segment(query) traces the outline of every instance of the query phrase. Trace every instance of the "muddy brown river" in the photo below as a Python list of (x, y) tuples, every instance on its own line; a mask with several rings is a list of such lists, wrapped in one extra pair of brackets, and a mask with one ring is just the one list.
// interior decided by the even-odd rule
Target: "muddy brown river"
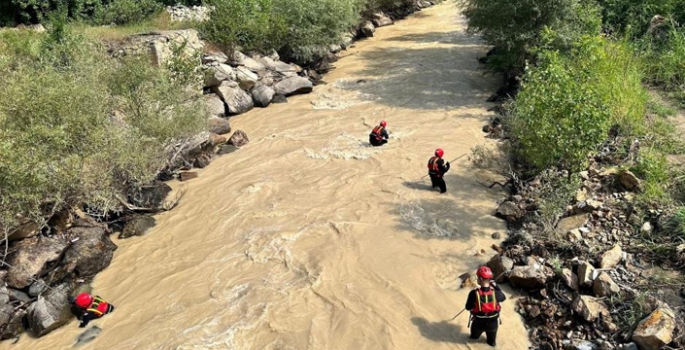
[[(336, 64), (336, 68), (312, 94), (290, 98), (289, 103), (254, 110), (231, 120), (233, 128), (246, 131), (252, 142), (239, 151), (219, 158), (190, 182), (172, 184), (177, 192), (186, 191), (177, 209), (157, 217), (158, 225), (145, 236), (119, 241), (112, 265), (96, 277), (94, 291), (118, 307), (114, 313), (92, 323), (104, 331), (81, 349), (264, 349), (268, 350), (489, 349), (484, 340), (469, 341), (466, 312), (453, 322), (446, 322), (463, 308), (468, 290), (458, 288), (458, 276), (486, 261), (492, 254), (492, 232), (504, 232), (504, 223), (491, 216), (503, 192), (479, 185), (466, 156), (454, 162), (446, 178), (449, 193), (431, 192), (425, 164), (437, 146), (444, 148), (447, 161), (459, 157), (475, 146), (491, 142), (480, 130), (489, 117), (487, 98), (497, 87), (497, 78), (484, 76), (476, 59), (487, 51), (477, 39), (464, 35), (465, 23), (454, 4), (445, 4), (424, 10), (392, 26), (378, 29), (374, 38), (356, 43)], [(507, 350), (526, 350), (529, 345), (525, 328), (515, 310), (511, 289), (504, 289), (510, 299), (504, 305), (497, 348)], [(16, 346), (3, 341), (1, 349), (71, 349), (81, 330), (75, 321), (39, 340), (23, 336)], [(380, 149), (368, 147), (368, 132), (382, 119), (388, 120), (391, 142)], [(483, 248), (488, 254), (475, 256)]]

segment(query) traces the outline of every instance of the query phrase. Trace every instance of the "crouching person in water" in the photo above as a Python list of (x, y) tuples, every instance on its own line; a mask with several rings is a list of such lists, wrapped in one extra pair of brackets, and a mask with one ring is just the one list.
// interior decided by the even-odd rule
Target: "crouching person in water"
[(372, 131), (369, 136), (369, 141), (371, 145), (376, 147), (381, 146), (387, 143), (389, 136), (387, 130), (386, 131), (387, 122), (383, 120), (380, 123), (380, 125), (375, 127)]
[(110, 313), (114, 310), (114, 306), (105, 301), (98, 296), (93, 296), (85, 292), (80, 294), (75, 298), (70, 298), (70, 303), (78, 307), (82, 313), (79, 319), (81, 320), (79, 327), (84, 328), (90, 321), (101, 317), (106, 314)]
[(492, 279), (493, 275), (491, 269), (486, 266), (481, 266), (477, 272), (479, 288), (472, 290), (468, 296), (465, 308), (471, 311), (471, 324), (470, 339), (479, 339), (484, 332), (487, 338), (487, 343), (491, 346), (496, 346), (496, 338), (498, 327), (499, 316), (501, 308), (499, 304), (507, 299), (504, 294)]

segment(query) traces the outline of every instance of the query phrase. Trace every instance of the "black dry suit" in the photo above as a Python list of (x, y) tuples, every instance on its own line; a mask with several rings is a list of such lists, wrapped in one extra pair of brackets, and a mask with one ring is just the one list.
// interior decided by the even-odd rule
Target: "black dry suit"
[(380, 146), (388, 142), (389, 135), (387, 131), (383, 126), (380, 125), (375, 127), (369, 135), (369, 141), (372, 146)]

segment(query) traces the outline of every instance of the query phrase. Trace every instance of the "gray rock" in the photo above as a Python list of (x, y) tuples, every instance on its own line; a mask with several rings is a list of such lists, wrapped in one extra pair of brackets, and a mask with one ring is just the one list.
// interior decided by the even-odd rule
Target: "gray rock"
[(119, 238), (123, 239), (135, 236), (141, 236), (145, 234), (149, 229), (155, 226), (156, 222), (155, 218), (151, 216), (147, 215), (136, 215), (127, 221), (122, 232), (120, 233)]
[(619, 181), (624, 188), (630, 191), (642, 191), (642, 186), (641, 182), (635, 174), (628, 170), (621, 170), (617, 175)]
[(256, 106), (259, 107), (265, 107), (269, 106), (276, 92), (271, 88), (267, 86), (263, 85), (258, 85), (251, 91), (252, 97)]
[(632, 341), (636, 343), (642, 350), (657, 350), (673, 341), (673, 333), (675, 329), (675, 316), (672, 310), (667, 307), (660, 307), (654, 311), (646, 318), (639, 323), (632, 336)]
[(557, 233), (564, 234), (574, 229), (578, 229), (586, 223), (589, 218), (589, 214), (581, 214), (583, 215), (578, 215), (564, 218), (560, 220), (559, 224), (557, 226)]
[(118, 50), (111, 54), (115, 57), (129, 56), (136, 55), (143, 55), (151, 58), (153, 64), (157, 66), (164, 66), (174, 55), (176, 48), (183, 48), (180, 54), (186, 57), (195, 57), (203, 51), (204, 47), (204, 42), (200, 40), (198, 31), (193, 29), (184, 29), (182, 30), (158, 31), (134, 35), (128, 37), (121, 42)]
[(275, 94), (271, 102), (272, 103), (276, 104), (281, 103), (286, 103), (288, 102), (286, 97), (284, 95), (276, 94)]
[(7, 290), (9, 299), (11, 301), (17, 301), (21, 303), (27, 303), (31, 302), (32, 299), (28, 294), (18, 290), (12, 288), (8, 288)]
[(594, 281), (593, 286), (593, 291), (596, 296), (601, 297), (605, 297), (617, 294), (620, 292), (620, 288), (618, 286), (611, 278), (607, 273), (603, 271), (598, 276)]
[(27, 221), (14, 228), (9, 230), (8, 237), (10, 242), (16, 241), (36, 236), (40, 232), (38, 224), (31, 221)]
[(28, 309), (27, 315), (29, 327), (34, 335), (40, 337), (66, 324), (73, 317), (68, 299), (71, 291), (68, 284), (63, 284), (50, 290), (46, 293), (38, 298), (36, 302), (31, 305)]
[(602, 269), (613, 268), (619, 264), (622, 259), (622, 251), (621, 247), (617, 244), (610, 250), (605, 252), (601, 257), (601, 261), (600, 266)]
[(232, 145), (226, 144), (220, 146), (217, 153), (220, 155), (233, 153), (235, 151), (240, 149)]
[(393, 24), (393, 20), (386, 15), (382, 12), (378, 12), (373, 15), (372, 21), (375, 27), (380, 27), (389, 25)]
[(361, 34), (365, 37), (372, 37), (374, 36), (375, 28), (372, 22), (370, 21), (366, 21), (361, 25), (360, 30), (359, 28)]
[(497, 209), (497, 214), (509, 218), (509, 217), (513, 217), (515, 218), (520, 216), (521, 212), (517, 205), (514, 203), (510, 201), (503, 201), (505, 202), (501, 203)]
[(245, 54), (237, 51), (230, 55), (228, 61), (233, 67), (243, 66), (247, 68), (253, 72), (259, 72), (265, 70), (266, 68), (265, 66), (254, 59), (245, 55)]
[(216, 117), (210, 117), (208, 120), (209, 132), (214, 134), (221, 135), (230, 133), (231, 129), (230, 123), (227, 119)]
[(578, 270), (578, 277), (580, 285), (588, 287), (593, 285), (594, 277), (594, 268), (589, 262), (584, 262), (579, 265)]
[(204, 87), (211, 87), (218, 86), (224, 81), (231, 80), (235, 80), (237, 76), (237, 72), (230, 66), (226, 64), (220, 63), (214, 63), (207, 66), (207, 71), (205, 76)]
[(26, 309), (20, 308), (12, 308), (10, 311), (11, 305), (5, 305), (2, 310), (7, 313), (8, 319), (0, 336), (1, 340), (11, 339), (15, 338), (24, 331), (24, 319), (27, 313)]
[(249, 139), (246, 133), (241, 130), (236, 130), (233, 135), (229, 138), (228, 143), (230, 145), (232, 145), (239, 148), (249, 143)]
[(211, 88), (227, 105), (229, 113), (234, 114), (241, 114), (250, 110), (254, 107), (254, 103), (250, 95), (239, 87), (238, 83), (230, 81), (225, 81), (220, 86)]
[(254, 88), (257, 83), (259, 76), (247, 68), (242, 66), (236, 68), (236, 79), (235, 79), (238, 83), (241, 89), (245, 91), (249, 91)]
[(32, 297), (36, 297), (48, 289), (48, 285), (41, 279), (40, 279), (36, 281), (30, 286), (28, 293), (28, 295)]
[(593, 322), (601, 315), (609, 315), (608, 309), (602, 300), (591, 296), (583, 295), (579, 295), (572, 304), (572, 309), (577, 313), (584, 319), (589, 322)]
[(9, 292), (6, 286), (4, 286), (4, 284), (0, 286), (0, 305), (2, 305), (6, 304), (10, 302)]
[(546, 266), (536, 263), (525, 266), (514, 266), (509, 275), (509, 280), (512, 286), (530, 289), (544, 287), (548, 277), (553, 275), (552, 271)]
[(95, 326), (92, 326), (91, 328), (85, 331), (78, 336), (76, 340), (75, 346), (80, 346), (85, 344), (88, 343), (96, 338), (102, 331), (99, 327)]
[(255, 58), (257, 61), (264, 65), (266, 69), (271, 71), (276, 72), (285, 77), (295, 76), (303, 69), (295, 64), (290, 64), (277, 60), (275, 60), (269, 57), (258, 57), (260, 58)]
[(631, 342), (632, 343), (625, 344), (623, 347), (624, 350), (640, 350), (636, 344)]
[(487, 266), (491, 268), (493, 272), (496, 282), (502, 282), (506, 277), (505, 275), (513, 269), (514, 263), (512, 259), (497, 254), (493, 256), (487, 264)]
[(7, 262), (10, 266), (6, 277), (6, 281), (9, 286), (14, 288), (21, 289), (29, 286), (37, 276), (46, 271), (48, 264), (56, 261), (67, 247), (67, 242), (61, 238), (43, 237), (33, 237), (12, 244), (12, 253), (9, 254)]
[(216, 62), (221, 63), (226, 63), (228, 60), (228, 56), (224, 53), (219, 51), (215, 51), (207, 54), (202, 55), (202, 63), (204, 64), (208, 64)]
[(78, 241), (72, 243), (64, 256), (64, 270), (74, 273), (76, 276), (85, 277), (95, 276), (95, 275), (110, 265), (114, 252), (118, 247), (112, 242), (106, 230), (102, 227), (74, 227), (69, 230), (69, 236), (78, 238)]
[(579, 290), (579, 280), (577, 275), (573, 273), (570, 269), (566, 268), (564, 268), (561, 273), (561, 277), (565, 284), (570, 288), (575, 291)]
[(298, 94), (310, 93), (313, 89), (313, 84), (309, 79), (302, 77), (297, 77), (292, 77), (285, 79), (274, 85), (274, 89), (276, 94), (287, 96)]
[(170, 186), (163, 182), (155, 180), (155, 181), (143, 186), (134, 194), (129, 196), (129, 199), (132, 204), (139, 207), (148, 208), (160, 208), (164, 203), (168, 195), (172, 190)]

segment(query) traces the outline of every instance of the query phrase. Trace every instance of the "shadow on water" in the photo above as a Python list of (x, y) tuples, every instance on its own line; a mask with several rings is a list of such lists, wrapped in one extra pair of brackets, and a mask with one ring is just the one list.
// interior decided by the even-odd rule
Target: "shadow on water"
[[(358, 72), (364, 79), (336, 82), (336, 86), (343, 89), (356, 91), (362, 94), (362, 98), (390, 106), (423, 110), (445, 110), (466, 107), (482, 107), (487, 99), (497, 88), (496, 79), (486, 79), (477, 58), (485, 54), (487, 50), (478, 40), (459, 31), (442, 33), (410, 34), (384, 39), (384, 43), (398, 43), (397, 47), (384, 45), (376, 49), (358, 53), (366, 63), (364, 68)], [(439, 47), (421, 47), (434, 43), (440, 44)], [(405, 44), (399, 42), (409, 43), (409, 47)]]
[(428, 191), (434, 191), (434, 198), (428, 199), (420, 199), (394, 204), (391, 213), (400, 219), (395, 229), (413, 232), (417, 239), (469, 240), (475, 235), (490, 235), (493, 231), (502, 230), (501, 220), (487, 214), (494, 214), (495, 206), (493, 201), (492, 213), (484, 213), (482, 209), (469, 202), (469, 198), (476, 198), (482, 195), (482, 191), (499, 191), (495, 189), (488, 189), (476, 183), (474, 179), (461, 175), (448, 173), (445, 177), (447, 185), (447, 193), (442, 194), (436, 189), (431, 188), (429, 179), (410, 182), (406, 181), (402, 184), (411, 190)]
[(418, 329), (422, 336), (430, 340), (437, 342), (466, 343), (469, 336), (463, 333), (462, 326), (447, 322), (448, 321), (431, 322), (421, 317), (413, 317), (411, 321)]

